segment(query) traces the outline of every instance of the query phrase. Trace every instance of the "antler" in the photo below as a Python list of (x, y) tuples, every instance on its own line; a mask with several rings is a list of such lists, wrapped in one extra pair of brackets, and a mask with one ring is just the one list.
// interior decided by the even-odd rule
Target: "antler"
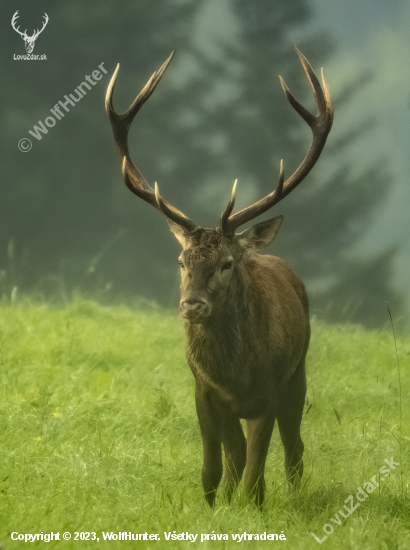
[(113, 106), (113, 93), (119, 68), (118, 64), (107, 89), (105, 104), (106, 110), (111, 123), (117, 148), (120, 155), (123, 159), (123, 165), (122, 169), (125, 182), (128, 188), (135, 194), (165, 214), (169, 219), (191, 231), (197, 227), (190, 219), (160, 196), (157, 185), (155, 191), (148, 183), (132, 161), (129, 151), (128, 144), (128, 137), (129, 129), (134, 118), (140, 109), (153, 93), (169, 64), (173, 56), (173, 52), (159, 70), (155, 72), (133, 102), (127, 111), (122, 114), (116, 113)]
[(33, 39), (35, 40), (44, 29), (47, 24), (49, 20), (48, 15), (45, 13), (43, 17), (45, 18), (44, 23), (43, 21), (43, 25), (41, 29), (41, 30), (34, 31), (34, 32), (31, 38), (33, 41)]
[(15, 25), (19, 16), (18, 13), (18, 9), (13, 16), (11, 22), (11, 24), (14, 30), (18, 33), (25, 39), (27, 38), (27, 33), (26, 35), (27, 30), (23, 33), (18, 29), (20, 28), (15, 26)]
[(288, 100), (292, 106), (311, 128), (313, 135), (313, 140), (308, 153), (297, 169), (287, 180), (283, 183), (283, 164), (281, 160), (279, 180), (276, 189), (259, 201), (231, 216), (236, 186), (236, 182), (227, 208), (222, 216), (221, 223), (221, 230), (227, 234), (233, 234), (237, 227), (257, 217), (285, 198), (307, 175), (316, 163), (322, 151), (333, 123), (333, 112), (328, 87), (322, 72), (322, 87), (320, 84), (311, 66), (306, 58), (299, 50), (295, 48), (313, 91), (319, 113), (315, 116), (305, 109), (293, 96), (283, 79), (279, 77), (283, 89)]

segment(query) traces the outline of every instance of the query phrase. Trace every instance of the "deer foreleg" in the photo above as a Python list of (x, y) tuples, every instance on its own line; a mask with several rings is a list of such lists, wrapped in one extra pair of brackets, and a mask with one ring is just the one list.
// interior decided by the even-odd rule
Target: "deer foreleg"
[(205, 494), (205, 498), (210, 506), (214, 505), (217, 489), (221, 480), (223, 468), (222, 463), (222, 450), (221, 446), (222, 438), (222, 424), (220, 411), (216, 409), (210, 398), (209, 392), (197, 382), (196, 391), (196, 406), (203, 444), (203, 456), (202, 481)]
[(285, 454), (285, 468), (288, 481), (291, 488), (297, 487), (303, 474), (303, 462), (302, 458), (304, 447), (300, 434), (300, 428), (306, 392), (306, 384), (304, 358), (302, 363), (298, 369), (278, 394), (279, 394), (277, 417), (280, 434), (283, 443)]
[(239, 418), (227, 414), (224, 418), (222, 436), (225, 454), (225, 464), (224, 487), (225, 494), (228, 500), (231, 500), (232, 494), (240, 481), (246, 464), (246, 441)]
[(251, 497), (255, 498), (256, 503), (260, 508), (264, 500), (265, 488), (264, 471), (267, 454), (276, 416), (272, 413), (259, 418), (247, 420), (247, 455), (245, 475), (245, 490)]

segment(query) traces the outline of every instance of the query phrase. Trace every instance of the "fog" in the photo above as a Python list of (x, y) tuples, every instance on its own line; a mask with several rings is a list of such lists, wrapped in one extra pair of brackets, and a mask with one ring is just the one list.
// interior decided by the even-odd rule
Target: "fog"
[[(407, 2), (298, 0), (294, 1), (167, 0), (131, 2), (22, 2), (1, 3), (2, 185), (0, 247), (0, 290), (4, 298), (29, 295), (38, 300), (66, 300), (74, 291), (106, 303), (120, 302), (178, 307), (178, 243), (168, 229), (164, 216), (126, 189), (104, 105), (105, 92), (116, 65), (120, 63), (114, 100), (117, 111), (124, 111), (173, 50), (177, 51), (160, 85), (133, 122), (129, 140), (133, 160), (152, 186), (156, 180), (162, 195), (202, 227), (216, 227), (228, 200), (234, 180), (238, 178), (237, 211), (269, 193), (276, 182), (281, 158), (288, 177), (307, 153), (311, 140), (310, 130), (287, 102), (279, 83), (279, 73), (299, 100), (312, 112), (316, 108), (293, 45), (306, 55), (318, 75), (322, 66), (335, 107), (334, 125), (318, 164), (300, 186), (260, 220), (283, 214), (286, 219), (274, 244), (265, 251), (285, 258), (306, 283), (313, 315), (334, 322), (351, 322), (379, 328), (389, 322), (386, 300), (398, 325), (409, 325), (410, 301), (407, 282), (410, 265), (409, 218), (410, 190), (406, 175), (409, 168), (410, 74), (408, 59), (410, 8)], [(48, 23), (36, 39), (33, 54), (47, 59), (24, 60), (25, 42), (15, 28), (30, 35), (40, 28), (48, 15)], [(92, 81), (73, 105), (66, 100), (89, 76)], [(14, 29), (10, 23), (18, 8)]]

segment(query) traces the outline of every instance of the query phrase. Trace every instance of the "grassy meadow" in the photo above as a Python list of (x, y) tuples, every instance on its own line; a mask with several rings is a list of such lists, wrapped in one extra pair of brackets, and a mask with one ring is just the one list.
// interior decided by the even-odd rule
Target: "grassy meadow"
[[(302, 427), (305, 450), (305, 473), (300, 491), (288, 493), (283, 466), (283, 450), (276, 426), (266, 467), (267, 495), (264, 510), (258, 511), (239, 490), (229, 506), (220, 495), (213, 510), (204, 503), (201, 484), (202, 447), (194, 404), (194, 381), (185, 359), (182, 321), (172, 313), (153, 308), (105, 307), (78, 297), (60, 307), (24, 300), (0, 305), (0, 549), (27, 548), (27, 542), (11, 539), (11, 534), (71, 533), (72, 539), (49, 542), (35, 541), (28, 547), (65, 548), (236, 548), (238, 544), (231, 534), (242, 536), (239, 548), (286, 547), (292, 549), (410, 549), (410, 417), (410, 338), (397, 338), (400, 378), (392, 331), (367, 331), (357, 326), (328, 326), (314, 320), (308, 362), (308, 396)], [(355, 505), (357, 490), (373, 479), (379, 484), (345, 520), (339, 512), (352, 494)], [(159, 541), (104, 541), (103, 533), (122, 532), (157, 534)], [(287, 540), (244, 540), (242, 534), (284, 534)], [(167, 539), (164, 533), (199, 535), (195, 542)], [(380, 468), (393, 458), (398, 465), (383, 481)], [(74, 540), (76, 533), (95, 533), (95, 540)], [(330, 534), (320, 545), (311, 534), (325, 538), (324, 525)], [(201, 543), (201, 534), (210, 536)]]

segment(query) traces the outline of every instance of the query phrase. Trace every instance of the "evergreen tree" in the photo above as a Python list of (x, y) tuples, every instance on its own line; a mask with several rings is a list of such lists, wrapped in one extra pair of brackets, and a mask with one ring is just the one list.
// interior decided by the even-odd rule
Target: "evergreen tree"
[[(237, 206), (238, 210), (268, 193), (276, 183), (280, 160), (284, 158), (285, 176), (292, 174), (310, 146), (311, 131), (286, 101), (277, 78), (280, 73), (299, 100), (310, 109), (314, 109), (310, 90), (292, 45), (293, 32), (309, 21), (311, 14), (306, 0), (236, 0), (227, 3), (237, 27), (237, 36), (211, 44), (220, 53), (216, 57), (197, 45), (195, 37), (204, 0), (173, 0), (106, 2), (35, 3), (22, 0), (19, 6), (21, 28), (37, 28), (45, 10), (50, 20), (33, 53), (47, 53), (47, 62), (14, 62), (13, 53), (25, 53), (23, 42), (12, 28), (0, 38), (3, 54), (0, 63), (3, 72), (2, 103), (3, 150), (0, 249), (3, 288), (8, 294), (15, 285), (27, 290), (35, 287), (47, 296), (77, 287), (95, 296), (97, 288), (114, 297), (142, 295), (166, 305), (176, 305), (178, 294), (177, 254), (179, 246), (167, 232), (166, 221), (154, 209), (130, 194), (123, 184), (110, 126), (104, 111), (105, 90), (116, 63), (121, 62), (114, 99), (117, 112), (125, 111), (148, 79), (174, 49), (178, 51), (158, 89), (136, 117), (130, 133), (130, 148), (133, 159), (149, 182), (158, 181), (162, 195), (202, 226), (216, 226), (227, 202), (234, 179), (239, 178)], [(286, 220), (272, 252), (289, 260), (309, 286), (313, 312), (339, 321), (344, 310), (346, 320), (373, 323), (385, 319), (369, 306), (388, 300), (397, 312), (397, 297), (389, 286), (393, 251), (368, 262), (348, 259), (347, 252), (361, 235), (371, 213), (386, 193), (387, 172), (375, 166), (354, 181), (345, 158), (345, 146), (367, 129), (361, 126), (336, 143), (332, 133), (317, 165), (302, 185), (263, 219), (282, 213)], [(56, 103), (70, 93), (103, 62), (108, 74), (61, 120), (27, 153), (18, 152), (17, 143), (40, 120), (44, 121)], [(316, 70), (325, 65), (331, 46), (326, 36), (315, 37), (298, 45)], [(341, 97), (335, 99), (336, 123), (349, 97), (364, 81), (349, 85)], [(17, 7), (7, 0), (1, 7), (3, 19), (11, 18)]]
[[(273, 253), (286, 258), (307, 283), (313, 312), (328, 320), (358, 322), (371, 326), (379, 326), (387, 320), (385, 302), (389, 302), (398, 313), (402, 313), (399, 296), (391, 284), (395, 250), (390, 250), (370, 259), (349, 257), (349, 251), (361, 239), (375, 209), (384, 202), (388, 189), (385, 182), (391, 180), (385, 159), (367, 169), (358, 177), (353, 178), (346, 154), (346, 148), (372, 129), (372, 121), (365, 121), (340, 139), (334, 139), (332, 132), (316, 166), (296, 191), (264, 216), (263, 220), (283, 212), (285, 220)], [(311, 131), (286, 101), (278, 80), (278, 74), (282, 75), (294, 94), (303, 105), (315, 112), (311, 92), (288, 35), (299, 25), (306, 23), (310, 15), (306, 2), (266, 1), (250, 2), (243, 0), (231, 3), (240, 24), (240, 34), (235, 48), (225, 48), (223, 64), (236, 66), (238, 92), (234, 100), (213, 112), (210, 124), (224, 135), (224, 149), (228, 151), (229, 165), (235, 168), (239, 183), (237, 192), (239, 208), (266, 195), (275, 186), (280, 159), (284, 158), (285, 178), (293, 172), (306, 154), (311, 142)], [(299, 45), (319, 75), (331, 49), (328, 39), (322, 35)], [(349, 98), (371, 82), (371, 74), (364, 72), (361, 78), (347, 85), (339, 97), (332, 97), (336, 112), (335, 125), (347, 106)], [(214, 75), (222, 73), (222, 63), (214, 63)]]

